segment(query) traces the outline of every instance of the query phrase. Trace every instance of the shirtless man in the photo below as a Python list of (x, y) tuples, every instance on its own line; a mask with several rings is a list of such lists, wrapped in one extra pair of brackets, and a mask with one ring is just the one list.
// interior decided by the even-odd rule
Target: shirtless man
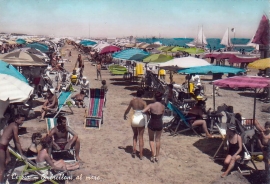
[(127, 115), (132, 107), (133, 111), (134, 109), (134, 113), (131, 125), (134, 134), (133, 137), (133, 150), (132, 157), (135, 158), (136, 152), (136, 148), (138, 134), (139, 136), (139, 140), (140, 158), (142, 161), (143, 157), (143, 149), (144, 145), (143, 136), (145, 128), (145, 123), (146, 119), (142, 113), (142, 111), (146, 106), (146, 102), (142, 100), (143, 91), (140, 88), (137, 92), (137, 97), (131, 100), (128, 107), (125, 112), (124, 117), (124, 119), (127, 119)]
[(78, 67), (80, 68), (80, 78), (84, 77), (83, 76), (84, 64), (84, 62), (81, 57), (81, 54), (79, 54), (75, 64), (75, 68), (76, 68), (78, 63)]
[(85, 95), (86, 97), (84, 90), (81, 90), (80, 93), (75, 95), (76, 96), (74, 96), (70, 98), (74, 99), (75, 103), (78, 107), (79, 108), (80, 108), (80, 104), (83, 108), (85, 108), (84, 101)]
[(261, 129), (261, 136), (260, 145), (262, 149), (264, 161), (265, 163), (265, 170), (268, 171), (269, 169), (270, 162), (270, 158), (268, 156), (268, 151), (270, 144), (270, 121), (268, 121), (265, 123), (265, 127), (262, 131)]
[[(71, 147), (75, 146), (75, 156), (77, 161), (81, 161), (80, 157), (79, 156), (80, 146), (80, 142), (78, 136), (79, 135), (68, 126), (66, 124), (66, 117), (61, 116), (57, 118), (57, 126), (50, 130), (49, 136), (53, 136), (54, 140), (52, 145), (55, 150), (67, 150), (71, 149)], [(69, 133), (74, 136), (73, 137), (72, 139), (68, 139), (68, 133)]]
[(42, 107), (41, 113), (41, 117), (39, 121), (44, 121), (44, 118), (48, 111), (49, 112), (53, 112), (57, 110), (58, 108), (58, 100), (55, 94), (55, 90), (53, 89), (48, 89), (47, 94), (47, 99), (44, 103)]
[(7, 148), (10, 141), (13, 138), (14, 143), (22, 157), (24, 158), (21, 146), (18, 135), (18, 127), (23, 124), (24, 117), (23, 117), (18, 114), (18, 115), (15, 116), (14, 120), (15, 121), (11, 123), (6, 127), (5, 127), (2, 135), (0, 139), (0, 183), (3, 183), (3, 177), (6, 165), (10, 160), (10, 157), (9, 152)]
[(96, 67), (97, 73), (97, 79), (98, 81), (100, 76), (100, 80), (102, 80), (101, 71), (101, 63), (99, 63), (101, 62), (97, 63)]

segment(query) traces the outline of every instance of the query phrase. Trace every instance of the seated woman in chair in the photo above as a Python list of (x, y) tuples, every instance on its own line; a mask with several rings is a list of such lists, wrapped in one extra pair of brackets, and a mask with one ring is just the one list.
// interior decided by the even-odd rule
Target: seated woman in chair
[(41, 117), (39, 121), (44, 121), (44, 118), (48, 111), (49, 112), (56, 112), (58, 108), (58, 100), (55, 94), (55, 90), (51, 88), (52, 89), (48, 89), (47, 94), (47, 99), (44, 103), (42, 107), (41, 113)]
[(206, 134), (206, 137), (211, 138), (213, 138), (213, 136), (208, 132), (207, 125), (205, 120), (203, 120), (203, 116), (205, 109), (205, 101), (199, 100), (195, 105), (194, 107), (189, 110), (187, 117), (190, 118), (194, 118), (195, 120), (191, 123), (192, 127), (202, 125), (203, 129)]
[[(226, 177), (233, 168), (235, 164), (236, 161), (241, 159), (242, 158), (243, 158), (242, 144), (242, 140), (241, 136), (237, 134), (236, 127), (234, 124), (229, 124), (228, 128), (227, 126), (226, 139), (228, 140), (229, 144), (228, 149), (229, 149), (227, 157), (225, 158), (224, 165), (224, 169), (226, 169), (226, 171), (220, 176), (222, 177)], [(227, 170), (226, 168), (227, 166)]]
[(52, 144), (52, 137), (47, 135), (43, 138), (41, 140), (42, 149), (38, 154), (36, 159), (37, 167), (42, 168), (48, 166), (48, 165), (52, 167), (50, 168), (56, 170), (65, 171), (74, 170), (79, 168), (79, 163), (77, 162), (73, 164), (66, 164), (62, 159), (57, 161), (53, 160), (48, 153), (48, 150)]
[(40, 143), (42, 137), (41, 133), (37, 132), (39, 133), (33, 133), (32, 136), (32, 143), (28, 149), (27, 148), (26, 156), (29, 157), (36, 157), (38, 153), (42, 148), (41, 144)]

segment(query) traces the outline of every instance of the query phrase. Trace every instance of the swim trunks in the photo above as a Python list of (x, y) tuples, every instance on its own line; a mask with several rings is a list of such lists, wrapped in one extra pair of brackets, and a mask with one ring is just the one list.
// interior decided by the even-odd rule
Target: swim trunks
[(143, 114), (142, 111), (136, 110), (135, 110), (133, 115), (132, 120), (131, 126), (134, 127), (144, 127), (145, 125), (145, 121), (146, 119)]

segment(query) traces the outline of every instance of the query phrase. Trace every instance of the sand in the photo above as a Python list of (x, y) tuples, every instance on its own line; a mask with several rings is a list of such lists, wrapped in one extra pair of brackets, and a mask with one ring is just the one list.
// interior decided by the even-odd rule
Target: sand
[[(123, 120), (123, 114), (136, 91), (138, 87), (137, 83), (130, 84), (122, 80), (122, 76), (112, 76), (108, 70), (102, 70), (102, 78), (107, 81), (109, 92), (108, 92), (106, 109), (104, 107), (104, 123), (100, 130), (90, 129), (84, 129), (85, 109), (81, 108), (73, 107), (74, 114), (67, 116), (71, 126), (79, 135), (81, 146), (80, 157), (85, 162), (80, 169), (72, 172), (78, 178), (68, 183), (72, 183), (131, 183), (135, 184), (140, 183), (169, 183), (196, 184), (219, 183), (249, 183), (247, 179), (239, 176), (224, 179), (220, 179), (222, 164), (221, 162), (215, 162), (211, 159), (221, 142), (221, 138), (211, 139), (206, 139), (195, 136), (191, 131), (187, 134), (173, 137), (168, 133), (163, 133), (161, 139), (161, 152), (159, 164), (150, 162), (150, 156), (151, 156), (147, 130), (145, 130), (144, 137), (144, 154), (146, 158), (143, 160), (131, 157), (133, 133), (128, 120)], [(252, 92), (245, 92), (221, 89), (219, 93), (223, 95), (216, 98), (216, 106), (221, 105), (223, 103), (234, 106), (234, 112), (240, 112), (246, 118), (252, 118), (253, 104)], [(39, 123), (37, 119), (32, 119), (25, 122), (24, 125), (27, 129), (28, 133), (21, 136), (20, 139), (25, 150), (30, 144), (30, 138), (33, 132), (38, 132), (46, 133), (46, 125), (44, 121)], [(94, 66), (85, 59), (85, 69), (84, 74), (90, 81), (90, 88), (100, 88), (101, 81), (96, 80), (96, 71)], [(78, 52), (70, 45), (65, 45), (62, 49), (62, 53), (72, 49), (71, 62), (65, 63), (65, 67), (70, 73), (74, 67)], [(265, 104), (258, 102), (256, 110), (258, 120), (263, 123), (267, 120), (268, 114), (260, 112), (260, 108)], [(207, 108), (212, 107), (213, 103), (211, 95), (212, 89), (208, 81), (203, 81), (207, 86)], [(174, 75), (174, 80), (179, 83), (184, 77), (179, 75)], [(38, 99), (39, 106), (35, 107), (35, 111), (39, 110), (44, 99)], [(263, 163), (256, 162), (258, 168), (263, 170)], [(145, 101), (151, 102), (150, 97)], [(64, 58), (68, 58), (67, 53)]]

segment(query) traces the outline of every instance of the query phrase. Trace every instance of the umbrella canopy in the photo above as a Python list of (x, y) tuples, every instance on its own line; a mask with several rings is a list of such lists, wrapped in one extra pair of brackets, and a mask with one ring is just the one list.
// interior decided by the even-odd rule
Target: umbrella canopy
[(177, 72), (179, 73), (186, 74), (192, 74), (205, 75), (209, 74), (224, 73), (231, 73), (236, 74), (243, 73), (246, 71), (243, 69), (227, 66), (220, 66), (212, 65), (208, 65), (206, 66), (194, 67), (185, 69), (181, 69)]
[(141, 53), (137, 53), (139, 54), (136, 54), (129, 58), (128, 60), (142, 61), (143, 59), (149, 56), (149, 54)]
[(13, 45), (17, 44), (15, 41), (11, 40), (6, 40), (6, 41), (9, 45)]
[(247, 65), (249, 66), (246, 67), (251, 68), (265, 70), (266, 68), (270, 68), (270, 58), (265, 58), (267, 59), (260, 59), (253, 62)]
[(160, 47), (160, 44), (150, 44), (145, 48), (156, 48)]
[(150, 44), (146, 43), (145, 44), (139, 47), (139, 48), (144, 49), (146, 49), (149, 45)]
[(260, 44), (264, 45), (268, 45), (269, 43), (269, 28), (270, 30), (269, 22), (268, 18), (264, 15), (263, 15), (258, 27), (258, 28), (254, 37), (252, 41), (252, 43)]
[(13, 65), (14, 66), (46, 66), (48, 65), (44, 63), (42, 59), (41, 59), (35, 55), (31, 54), (21, 51), (18, 51), (9, 53), (1, 55), (0, 54), (0, 59), (8, 63)]
[(234, 76), (236, 77), (232, 77), (224, 79), (217, 80), (213, 82), (213, 84), (222, 87), (239, 88), (260, 88), (270, 87), (270, 78), (261, 77), (257, 76)]
[(204, 53), (204, 50), (203, 49), (195, 48), (186, 48), (182, 50), (179, 51), (184, 51), (189, 53), (190, 54), (197, 54)]
[(34, 89), (26, 83), (10, 75), (4, 74), (0, 74), (0, 85), (2, 89), (0, 92), (0, 100), (4, 100), (5, 102), (8, 98), (10, 101), (10, 103), (20, 102), (24, 102), (28, 100), (33, 92)]
[(150, 53), (144, 51), (139, 49), (126, 49), (128, 50), (123, 50), (117, 53), (114, 53), (112, 56), (112, 57), (122, 59), (130, 60), (131, 57), (137, 54), (141, 54), (150, 55)]
[(173, 57), (168, 55), (160, 54), (153, 54), (149, 56), (142, 61), (145, 62), (153, 62), (160, 63), (168, 61), (173, 59)]
[(168, 46), (161, 46), (156, 49), (161, 51), (163, 48), (167, 47)]
[(231, 63), (250, 63), (259, 59), (260, 58), (254, 57), (238, 57), (234, 55), (235, 56), (230, 57), (228, 62)]
[(110, 45), (111, 46), (107, 46), (102, 49), (101, 48), (100, 54), (110, 53), (120, 51), (121, 49), (120, 48), (116, 46)]
[(19, 44), (25, 44), (27, 42), (23, 39), (18, 39), (15, 41)]
[(5, 62), (0, 60), (0, 74), (4, 74), (12, 76), (28, 84), (28, 82), (26, 78), (15, 68), (11, 65)]
[(0, 108), (1, 106), (0, 111), (0, 119), (5, 117), (3, 116), (7, 108), (10, 103), (9, 99), (6, 100), (4, 101), (5, 100), (0, 100)]
[(125, 47), (127, 48), (131, 48), (136, 46), (136, 43), (128, 43), (130, 44), (126, 44)]
[(39, 50), (43, 52), (48, 52), (49, 51), (49, 47), (47, 45), (39, 43), (30, 43), (25, 46), (27, 47), (34, 48)]
[(160, 68), (170, 69), (177, 70), (183, 68), (187, 68), (199, 66), (205, 66), (210, 65), (206, 60), (192, 57), (183, 57), (181, 58), (175, 58), (169, 61), (162, 63), (159, 64)]
[(92, 46), (97, 44), (98, 43), (90, 40), (83, 40), (79, 42), (81, 43), (80, 44), (84, 46)]
[(174, 47), (175, 46), (168, 46), (161, 49), (161, 50), (165, 52), (171, 51)]
[(177, 46), (178, 47), (175, 47), (170, 51), (173, 52), (183, 51), (185, 48)]

